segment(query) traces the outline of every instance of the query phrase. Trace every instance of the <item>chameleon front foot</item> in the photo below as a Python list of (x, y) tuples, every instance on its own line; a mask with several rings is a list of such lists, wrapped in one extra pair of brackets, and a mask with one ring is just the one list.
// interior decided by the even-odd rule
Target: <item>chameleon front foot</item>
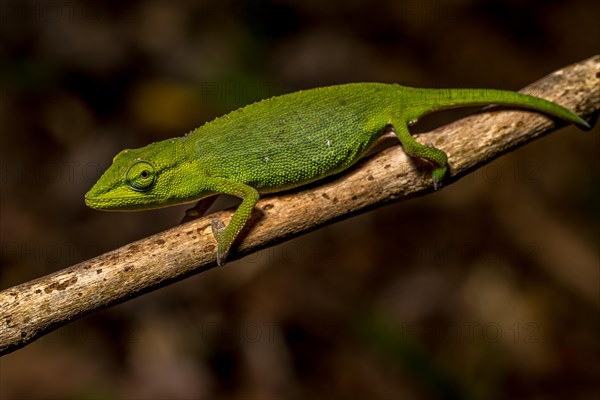
[(221, 220), (214, 218), (216, 219), (212, 219), (211, 224), (212, 232), (217, 242), (217, 265), (222, 266), (228, 254), (231, 243), (227, 243), (227, 241), (224, 236), (225, 226)]

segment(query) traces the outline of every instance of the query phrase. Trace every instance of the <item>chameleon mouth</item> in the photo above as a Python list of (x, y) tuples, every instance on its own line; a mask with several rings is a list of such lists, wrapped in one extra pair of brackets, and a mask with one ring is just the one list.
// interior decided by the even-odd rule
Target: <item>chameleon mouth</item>
[[(106, 198), (102, 198), (97, 196), (92, 195), (88, 193), (85, 196), (85, 204), (89, 207), (94, 209), (103, 210), (114, 208), (114, 203), (113, 199)], [(113, 207), (110, 206), (113, 205)]]
[[(84, 200), (86, 205), (92, 209), (103, 210), (125, 211), (130, 210), (141, 209), (143, 208), (139, 202), (139, 197), (135, 196), (118, 196), (95, 195), (88, 192), (85, 196)], [(147, 194), (146, 199), (151, 199), (156, 196), (148, 195)]]

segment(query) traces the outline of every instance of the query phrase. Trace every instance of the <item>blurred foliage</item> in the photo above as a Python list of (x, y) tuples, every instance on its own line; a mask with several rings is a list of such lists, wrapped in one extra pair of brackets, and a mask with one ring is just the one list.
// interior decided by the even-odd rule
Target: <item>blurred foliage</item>
[[(466, 398), (596, 398), (600, 385), (599, 322), (600, 290), (598, 179), (599, 130), (584, 134), (571, 126), (498, 160), (438, 193), (369, 212), (81, 319), (0, 360), (0, 398)], [(179, 223), (183, 207), (139, 213), (102, 213), (85, 208), (82, 197), (119, 150), (186, 133), (206, 121), (252, 101), (303, 88), (354, 81), (396, 82), (414, 86), (519, 88), (560, 67), (599, 53), (600, 3), (593, 1), (410, 1), (174, 0), (84, 2), (79, 0), (0, 0), (0, 289), (24, 282)], [(424, 130), (464, 115), (453, 111), (429, 116), (416, 129)]]

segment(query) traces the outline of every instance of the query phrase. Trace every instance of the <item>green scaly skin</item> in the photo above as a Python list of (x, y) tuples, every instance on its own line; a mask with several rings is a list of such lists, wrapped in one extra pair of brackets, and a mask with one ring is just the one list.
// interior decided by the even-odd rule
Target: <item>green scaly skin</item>
[(409, 133), (408, 124), (427, 113), (440, 109), (465, 105), (497, 104), (529, 109), (552, 115), (588, 128), (588, 124), (572, 112), (552, 102), (515, 92), (487, 89), (423, 89), (376, 83), (354, 83), (301, 91), (268, 99), (243, 107), (210, 122), (184, 136), (150, 144), (142, 148), (122, 151), (113, 160), (112, 165), (85, 196), (85, 202), (90, 207), (103, 210), (144, 210), (195, 201), (219, 193), (234, 195), (243, 199), (226, 228), (218, 220), (213, 220), (213, 233), (218, 243), (217, 261), (220, 266), (225, 260), (232, 244), (248, 219), (260, 195), (298, 187), (344, 170), (362, 157), (384, 129), (392, 127), (408, 156), (430, 160), (435, 166), (432, 173), (434, 187), (438, 187), (448, 171), (447, 154), (437, 148), (417, 143)]

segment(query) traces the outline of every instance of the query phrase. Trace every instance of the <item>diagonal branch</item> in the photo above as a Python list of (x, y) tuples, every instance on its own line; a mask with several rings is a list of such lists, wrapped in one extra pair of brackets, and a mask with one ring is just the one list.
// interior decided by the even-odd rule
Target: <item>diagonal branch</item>
[[(215, 216), (226, 222), (231, 216), (231, 210), (225, 210), (184, 224), (51, 274), (0, 292), (0, 355), (22, 347), (58, 327), (100, 308), (116, 304), (199, 272), (215, 267), (216, 244), (211, 233), (210, 222)], [(361, 162), (349, 171), (321, 185), (314, 185), (297, 192), (261, 199), (240, 243), (230, 256), (232, 260), (334, 221), (390, 202), (431, 192), (430, 166), (409, 159), (398, 145)], [(480, 167), (502, 154), (557, 128), (552, 120), (533, 112), (496, 110), (463, 119), (419, 137), (448, 152), (451, 169), (447, 185), (471, 170)], [(557, 71), (530, 85), (524, 91), (559, 103), (583, 115), (590, 115), (600, 110), (600, 55)]]

